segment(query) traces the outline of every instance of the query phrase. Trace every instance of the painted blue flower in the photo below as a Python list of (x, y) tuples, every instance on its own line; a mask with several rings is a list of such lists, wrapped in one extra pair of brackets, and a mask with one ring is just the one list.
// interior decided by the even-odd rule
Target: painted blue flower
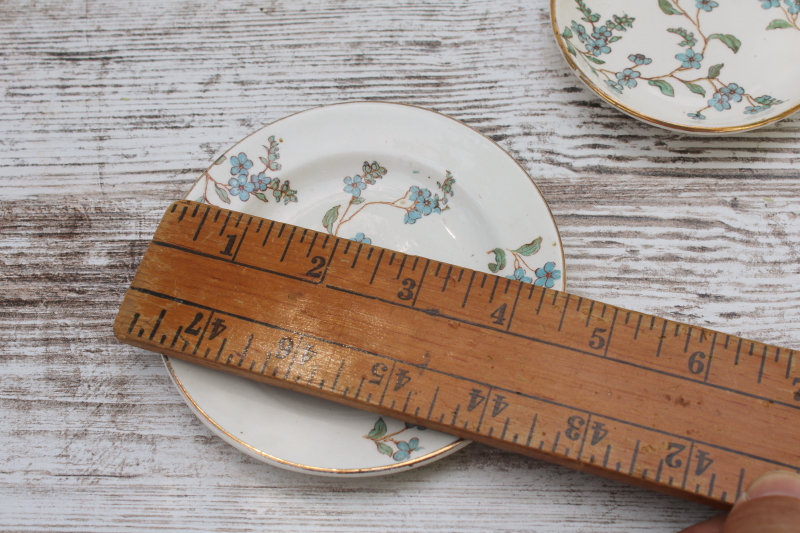
[(696, 7), (705, 11), (710, 12), (713, 8), (718, 7), (718, 3), (712, 0), (696, 0)]
[(640, 72), (627, 68), (629, 69), (625, 69), (620, 73), (616, 73), (616, 76), (620, 85), (630, 87), (632, 88), (637, 86), (637, 82), (635, 78), (640, 77)]
[(404, 223), (409, 224), (413, 224), (424, 215), (421, 212), (415, 209), (412, 209), (407, 211), (404, 217)]
[(572, 26), (573, 31), (580, 41), (585, 43), (588, 38), (587, 32), (584, 26), (573, 21)]
[(561, 274), (560, 270), (555, 270), (555, 262), (547, 262), (542, 269), (541, 267), (534, 272), (537, 278), (533, 285), (542, 286), (548, 288), (552, 288), (557, 280), (561, 278)]
[(633, 62), (637, 65), (646, 65), (652, 63), (652, 59), (647, 57), (642, 54), (632, 54), (628, 56), (629, 60)]
[(766, 110), (770, 108), (770, 106), (749, 106), (745, 108), (744, 113), (747, 114), (756, 114)]
[(612, 80), (606, 80), (605, 82), (610, 88), (616, 92), (621, 94), (623, 89), (623, 86), (616, 82)]
[(343, 190), (348, 193), (352, 194), (353, 197), (360, 197), (361, 191), (365, 189), (367, 185), (363, 181), (360, 175), (356, 175), (353, 177), (348, 176), (344, 178), (344, 182), (346, 185)]
[(408, 199), (416, 203), (422, 201), (427, 198), (430, 197), (431, 193), (428, 189), (424, 188), (420, 188), (416, 186), (412, 186), (409, 190), (409, 194)]
[(237, 156), (231, 156), (230, 161), (232, 166), (231, 171), (231, 175), (248, 174), (249, 170), (253, 166), (253, 162), (248, 159), (245, 153), (241, 153)]
[(723, 111), (731, 108), (730, 99), (730, 94), (724, 94), (718, 91), (713, 94), (712, 98), (708, 102), (709, 105), (713, 107), (718, 111)]
[(525, 275), (526, 271), (522, 268), (517, 268), (512, 275), (506, 276), (507, 279), (517, 280), (526, 283), (531, 283), (533, 279)]
[(236, 177), (229, 180), (229, 184), (231, 187), (230, 192), (231, 194), (239, 197), (241, 201), (246, 201), (249, 199), (250, 193), (254, 191), (255, 185), (251, 182), (247, 182), (247, 174), (241, 174)]
[(439, 199), (438, 195), (432, 198), (429, 195), (423, 199), (415, 204), (415, 209), (420, 212), (425, 216), (429, 215), (432, 213), (441, 213), (441, 209), (438, 204), (439, 204)]
[(403, 441), (397, 442), (398, 450), (392, 457), (397, 461), (401, 461), (405, 460), (409, 458), (411, 453), (418, 447), (419, 442), (419, 438), (412, 438), (407, 442)]
[(601, 41), (605, 43), (611, 38), (612, 32), (605, 26), (601, 26), (594, 30), (591, 35), (595, 40)]
[(759, 0), (762, 4), (762, 8), (765, 9), (769, 9), (773, 7), (779, 7), (781, 1), (777, 0)]
[(250, 178), (254, 185), (256, 190), (263, 191), (267, 189), (269, 184), (271, 183), (271, 179), (269, 178), (263, 172), (257, 175), (253, 174)]
[(734, 102), (739, 102), (742, 100), (742, 96), (745, 92), (743, 88), (734, 83), (730, 83), (727, 87), (722, 87), (719, 91), (721, 94), (728, 95), (730, 100)]
[(611, 52), (610, 47), (606, 45), (606, 42), (602, 40), (592, 40), (590, 39), (585, 46), (588, 52), (589, 52), (595, 56), (598, 56), (605, 53), (606, 54)]
[(789, 12), (792, 14), (796, 14), (800, 13), (800, 0), (785, 0), (785, 3), (787, 7)]
[(352, 241), (365, 244), (370, 244), (372, 243), (371, 239), (366, 237), (364, 233), (360, 232), (358, 232), (355, 237), (350, 239)]
[(691, 118), (697, 120), (704, 120), (707, 118), (699, 112), (695, 112), (697, 113), (690, 113), (686, 114)]
[(701, 53), (697, 53), (691, 49), (687, 49), (685, 53), (680, 53), (675, 56), (678, 60), (682, 62), (682, 68), (692, 68), (699, 69), (701, 65), (700, 63), (704, 57)]

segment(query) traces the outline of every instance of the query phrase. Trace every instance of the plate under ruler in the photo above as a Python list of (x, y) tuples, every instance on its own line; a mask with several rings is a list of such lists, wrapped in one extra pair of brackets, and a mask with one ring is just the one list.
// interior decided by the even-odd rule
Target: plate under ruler
[(113, 330), (121, 341), (173, 357), (364, 409), (541, 459), (720, 507), (728, 508), (755, 477), (772, 469), (800, 470), (800, 354), (790, 350), (628, 310), (581, 297), (252, 216), (189, 201), (174, 202), (159, 225), (120, 308)]

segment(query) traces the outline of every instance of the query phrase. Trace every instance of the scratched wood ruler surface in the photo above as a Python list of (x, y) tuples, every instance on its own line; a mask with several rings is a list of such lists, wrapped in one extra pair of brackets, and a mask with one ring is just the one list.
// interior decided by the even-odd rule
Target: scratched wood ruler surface
[(166, 355), (386, 415), (548, 461), (723, 508), (729, 507), (756, 476), (772, 469), (800, 470), (800, 353), (624, 309), (561, 292), (193, 202), (181, 201), (169, 207), (124, 299), (113, 327), (118, 340)]

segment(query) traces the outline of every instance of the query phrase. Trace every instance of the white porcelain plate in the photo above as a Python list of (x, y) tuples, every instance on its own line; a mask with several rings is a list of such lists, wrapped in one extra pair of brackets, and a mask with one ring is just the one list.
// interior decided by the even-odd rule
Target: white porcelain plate
[(800, 49), (800, 0), (551, 0), (551, 16), (556, 39), (567, 61), (585, 84), (608, 102), (634, 117), (668, 129), (704, 134), (730, 133), (756, 128), (785, 117), (800, 109), (800, 71), (794, 51)]
[[(368, 243), (558, 289), (564, 288), (564, 259), (559, 235), (546, 203), (526, 172), (495, 143), (453, 118), (415, 107), (387, 103), (359, 102), (317, 108), (284, 118), (254, 133), (226, 152), (200, 177), (187, 198)], [(325, 475), (372, 475), (401, 471), (442, 457), (468, 443), (462, 439), (259, 383), (172, 359), (166, 361), (174, 382), (194, 412), (220, 437), (249, 455), (281, 467)]]

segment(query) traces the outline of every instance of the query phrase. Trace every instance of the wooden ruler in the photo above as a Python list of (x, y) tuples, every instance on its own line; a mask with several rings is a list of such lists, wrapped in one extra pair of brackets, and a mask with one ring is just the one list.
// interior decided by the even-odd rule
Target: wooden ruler
[(241, 376), (303, 392), (570, 467), (724, 508), (729, 507), (756, 476), (772, 469), (800, 470), (800, 353), (624, 309), (561, 292), (193, 202), (181, 201), (170, 206), (144, 257), (116, 318), (114, 333), (123, 342)]

